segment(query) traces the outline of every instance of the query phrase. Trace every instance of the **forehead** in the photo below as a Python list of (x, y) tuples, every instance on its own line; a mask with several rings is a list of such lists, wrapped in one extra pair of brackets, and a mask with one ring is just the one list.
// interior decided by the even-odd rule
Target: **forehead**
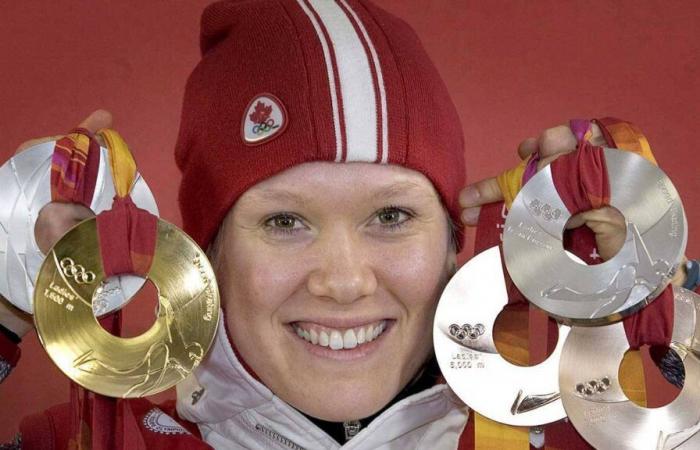
[(410, 196), (417, 199), (432, 199), (439, 201), (438, 195), (432, 184), (422, 173), (400, 166), (358, 162), (350, 163), (311, 162), (292, 167), (253, 186), (241, 196), (238, 203), (273, 201), (307, 201), (311, 199), (331, 198), (336, 199), (369, 198), (380, 200)]

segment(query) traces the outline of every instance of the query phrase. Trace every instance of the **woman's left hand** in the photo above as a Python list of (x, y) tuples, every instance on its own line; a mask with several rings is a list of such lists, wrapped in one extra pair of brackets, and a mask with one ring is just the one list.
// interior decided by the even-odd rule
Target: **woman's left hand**
[[(626, 226), (624, 217), (617, 209), (610, 207), (604, 207), (599, 209), (582, 212), (572, 217), (566, 228), (576, 228), (586, 224), (595, 234), (598, 252), (603, 260), (610, 259), (621, 249), (626, 237)], [(523, 141), (518, 148), (518, 153), (521, 159), (525, 159), (535, 152), (539, 152), (540, 158), (538, 165), (538, 171), (562, 155), (574, 151), (577, 145), (576, 138), (567, 125), (562, 125), (545, 130), (538, 138), (530, 138)], [(502, 201), (503, 197), (498, 184), (495, 178), (487, 178), (467, 186), (460, 192), (460, 203), (462, 207), (462, 221), (469, 226), (475, 226), (478, 221), (481, 206), (490, 203)], [(605, 142), (601, 130), (596, 124), (592, 124), (592, 132), (591, 143), (596, 146), (604, 146)]]

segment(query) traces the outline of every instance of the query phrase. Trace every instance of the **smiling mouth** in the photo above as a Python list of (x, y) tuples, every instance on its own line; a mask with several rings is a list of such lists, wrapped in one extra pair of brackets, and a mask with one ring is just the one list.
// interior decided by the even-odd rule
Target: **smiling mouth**
[(368, 343), (378, 338), (387, 329), (387, 320), (381, 320), (370, 324), (359, 327), (340, 329), (323, 327), (313, 324), (292, 323), (292, 327), (298, 336), (311, 344), (336, 350), (349, 350)]

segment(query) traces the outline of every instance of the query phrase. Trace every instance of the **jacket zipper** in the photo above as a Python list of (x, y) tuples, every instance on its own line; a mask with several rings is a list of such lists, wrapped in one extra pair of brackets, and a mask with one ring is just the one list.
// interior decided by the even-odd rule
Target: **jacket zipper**
[(362, 425), (360, 421), (347, 421), (343, 423), (345, 434), (345, 439), (346, 443), (352, 438), (360, 432)]
[(260, 424), (255, 424), (255, 430), (263, 434), (270, 439), (275, 441), (291, 449), (296, 450), (306, 450), (305, 448), (297, 444), (291, 440), (276, 432)]

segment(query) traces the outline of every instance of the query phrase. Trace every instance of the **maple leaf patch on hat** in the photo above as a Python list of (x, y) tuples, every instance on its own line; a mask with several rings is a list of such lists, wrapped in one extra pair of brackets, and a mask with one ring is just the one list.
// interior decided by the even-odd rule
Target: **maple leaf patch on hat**
[(275, 96), (268, 93), (257, 95), (249, 104), (242, 121), (241, 132), (244, 142), (248, 145), (258, 145), (270, 140), (278, 136), (283, 132), (287, 125), (287, 113), (281, 101)]

